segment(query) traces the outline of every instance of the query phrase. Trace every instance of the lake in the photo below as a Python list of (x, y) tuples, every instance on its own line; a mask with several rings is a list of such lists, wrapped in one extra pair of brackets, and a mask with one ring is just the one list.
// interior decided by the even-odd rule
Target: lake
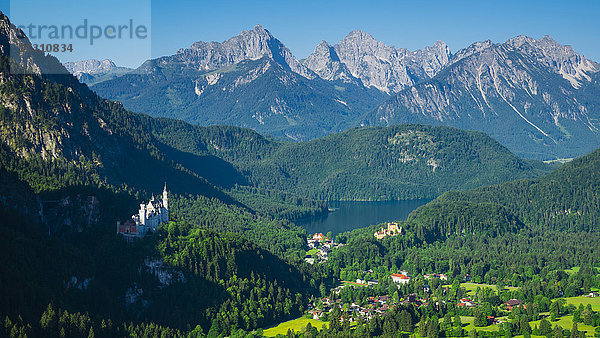
[(410, 213), (418, 207), (430, 201), (428, 198), (423, 200), (380, 201), (357, 202), (355, 201), (341, 201), (329, 202), (329, 209), (336, 209), (324, 216), (304, 219), (295, 221), (296, 224), (304, 228), (310, 234), (319, 232), (325, 234), (330, 231), (335, 235), (344, 232), (359, 228), (390, 221), (398, 221), (405, 220)]

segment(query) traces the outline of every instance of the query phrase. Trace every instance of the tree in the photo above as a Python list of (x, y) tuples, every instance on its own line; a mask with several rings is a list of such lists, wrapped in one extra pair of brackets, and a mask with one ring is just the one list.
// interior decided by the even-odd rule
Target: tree
[(427, 337), (432, 338), (438, 338), (439, 336), (439, 323), (436, 316), (434, 316), (428, 321), (427, 326)]
[(555, 325), (552, 331), (552, 337), (555, 338), (562, 338), (563, 336), (563, 328), (560, 326), (559, 325)]
[(470, 331), (469, 334), (469, 338), (477, 338), (478, 336), (477, 330), (475, 329), (474, 329)]
[(402, 310), (400, 314), (400, 326), (401, 330), (408, 332), (412, 332), (413, 330), (412, 315), (405, 310)]
[(55, 311), (52, 306), (52, 304), (48, 304), (48, 305), (42, 316), (40, 320), (40, 324), (42, 329), (49, 334), (55, 334), (57, 327), (57, 316)]
[(572, 330), (571, 331), (570, 338), (579, 338), (579, 332), (577, 322), (573, 322)]
[(420, 320), (418, 324), (419, 328), (418, 327), (418, 332), (421, 337), (426, 337), (427, 335), (427, 320), (426, 316), (422, 315)]
[(384, 336), (395, 336), (398, 330), (397, 324), (395, 320), (394, 320), (392, 316), (386, 316), (384, 320), (383, 326), (383, 330)]
[(462, 327), (462, 323), (460, 315), (459, 316), (458, 312), (457, 312), (454, 317), (453, 324), (454, 327)]
[(442, 324), (442, 330), (445, 331), (451, 328), (452, 326), (452, 318), (449, 312), (444, 315), (444, 316)]
[(487, 326), (487, 319), (484, 313), (480, 309), (476, 309), (475, 311), (474, 326), (479, 327)]
[(321, 283), (319, 287), (320, 292), (321, 296), (322, 297), (326, 297), (327, 295), (327, 290), (325, 285), (323, 284), (325, 283)]
[(519, 324), (520, 332), (524, 335), (531, 334), (532, 332), (532, 330), (528, 320), (527, 317), (524, 316), (520, 319)]
[(545, 318), (540, 321), (539, 329), (541, 335), (547, 336), (551, 334), (552, 332), (552, 326)]

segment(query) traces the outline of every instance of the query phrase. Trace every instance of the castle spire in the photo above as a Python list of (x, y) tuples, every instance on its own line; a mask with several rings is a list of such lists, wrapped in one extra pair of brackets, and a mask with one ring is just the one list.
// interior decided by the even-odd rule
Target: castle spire
[(165, 209), (168, 209), (168, 195), (166, 181), (165, 183), (164, 189), (163, 191), (162, 202)]

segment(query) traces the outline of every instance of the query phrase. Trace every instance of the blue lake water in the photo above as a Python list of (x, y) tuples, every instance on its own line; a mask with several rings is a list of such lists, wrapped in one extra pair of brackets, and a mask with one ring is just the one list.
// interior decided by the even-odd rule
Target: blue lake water
[(418, 207), (430, 201), (431, 200), (403, 200), (400, 201), (356, 202), (343, 201), (329, 202), (329, 208), (335, 210), (324, 216), (305, 219), (295, 221), (296, 224), (306, 229), (309, 234), (320, 232), (324, 234), (330, 231), (335, 235), (347, 231), (372, 225), (390, 221), (398, 221), (405, 220), (410, 213)]

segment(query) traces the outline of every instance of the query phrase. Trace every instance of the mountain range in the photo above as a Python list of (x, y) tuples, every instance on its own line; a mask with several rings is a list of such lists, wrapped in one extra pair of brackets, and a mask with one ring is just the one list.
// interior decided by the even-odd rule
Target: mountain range
[(97, 83), (91, 87), (99, 95), (122, 102), (127, 109), (152, 115), (175, 118), (199, 125), (228, 124), (245, 127), (280, 138), (308, 140), (357, 126), (405, 123), (421, 123), (443, 125), (486, 132), (520, 156), (538, 159), (568, 158), (586, 153), (596, 148), (600, 142), (598, 119), (599, 65), (547, 36), (537, 40), (526, 36), (518, 36), (503, 43), (477, 42), (452, 54), (445, 43), (440, 41), (420, 50), (412, 51), (387, 45), (364, 32), (354, 30), (334, 46), (322, 40), (310, 56), (302, 60), (297, 60), (286, 46), (261, 25), (223, 42), (197, 42), (173, 55), (147, 61), (135, 70), (113, 79)]
[(81, 82), (90, 85), (115, 78), (124, 74), (132, 70), (131, 68), (117, 66), (112, 60), (108, 59), (100, 60), (91, 59), (87, 60), (72, 62), (68, 62), (64, 63), (65, 68), (76, 77)]

